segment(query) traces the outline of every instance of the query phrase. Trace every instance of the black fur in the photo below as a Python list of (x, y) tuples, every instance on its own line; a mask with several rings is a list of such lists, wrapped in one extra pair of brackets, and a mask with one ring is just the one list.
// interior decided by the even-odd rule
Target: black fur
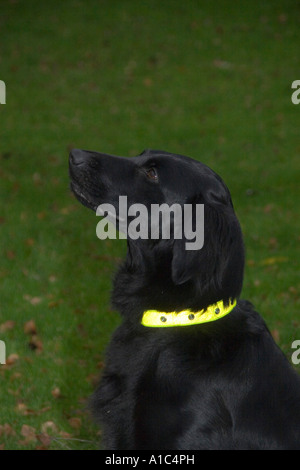
[[(205, 236), (203, 249), (196, 251), (187, 251), (184, 246), (185, 240), (128, 240), (127, 255), (115, 278), (112, 298), (113, 306), (121, 312), (123, 322), (114, 334), (108, 348), (105, 367), (100, 384), (93, 397), (93, 409), (103, 428), (104, 444), (107, 449), (185, 449), (300, 449), (300, 379), (274, 341), (262, 319), (249, 302), (240, 300), (230, 315), (213, 322), (194, 326), (162, 328), (149, 328), (141, 325), (142, 314), (147, 308), (163, 311), (200, 310), (217, 301), (239, 297), (242, 287), (244, 260), (244, 250), (241, 230), (233, 208), (229, 191), (220, 177), (205, 165), (190, 158), (159, 151), (149, 150), (134, 158), (117, 157), (74, 149), (70, 155), (71, 186), (78, 199), (93, 210), (101, 203), (113, 203), (116, 208), (119, 195), (127, 195), (129, 204), (142, 203), (149, 207), (153, 203), (205, 204)], [(148, 171), (154, 167), (157, 178), (153, 179)]]

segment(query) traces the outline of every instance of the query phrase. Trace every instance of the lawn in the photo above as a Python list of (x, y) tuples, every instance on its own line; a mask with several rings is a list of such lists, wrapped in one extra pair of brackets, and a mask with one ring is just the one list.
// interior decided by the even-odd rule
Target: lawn
[(294, 0), (250, 2), (230, 0), (217, 2), (167, 0), (163, 1), (54, 0), (48, 3), (35, 0), (2, 0), (0, 8), (0, 79), (6, 83), (6, 104), (0, 104), (0, 241), (0, 338), (6, 345), (6, 365), (0, 365), (0, 449), (97, 449), (102, 435), (87, 413), (86, 403), (101, 373), (106, 345), (120, 319), (110, 306), (111, 278), (126, 249), (125, 240), (99, 241), (96, 236), (97, 217), (78, 203), (69, 191), (68, 152), (73, 147), (91, 149), (118, 155), (132, 156), (149, 147), (184, 154), (203, 161), (223, 177), (231, 191), (235, 208), (243, 229), (247, 253), (243, 298), (251, 300), (268, 324), (277, 342), (291, 360), (291, 342), (300, 338), (299, 263), (300, 222), (299, 215), (300, 142), (299, 137), (300, 107), (291, 102), (291, 83), (299, 78), (300, 6)]

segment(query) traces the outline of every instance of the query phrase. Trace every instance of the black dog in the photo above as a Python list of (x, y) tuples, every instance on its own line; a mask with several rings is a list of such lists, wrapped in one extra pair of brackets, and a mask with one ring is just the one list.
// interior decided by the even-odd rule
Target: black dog
[[(120, 311), (123, 321), (115, 333), (108, 349), (105, 369), (98, 389), (93, 398), (93, 409), (103, 426), (104, 444), (108, 449), (185, 449), (300, 449), (300, 379), (274, 341), (263, 320), (248, 301), (238, 300), (242, 287), (244, 260), (244, 250), (241, 230), (233, 208), (229, 191), (219, 176), (202, 163), (184, 156), (149, 150), (134, 158), (118, 157), (80, 150), (73, 150), (70, 155), (70, 173), (72, 190), (81, 203), (94, 210), (102, 203), (111, 203), (117, 209), (119, 195), (127, 195), (128, 204), (141, 203), (149, 208), (151, 204), (204, 204), (204, 246), (199, 250), (186, 250), (185, 239), (128, 239), (128, 256), (115, 277), (112, 299), (114, 307)], [(116, 225), (120, 217), (116, 211)]]

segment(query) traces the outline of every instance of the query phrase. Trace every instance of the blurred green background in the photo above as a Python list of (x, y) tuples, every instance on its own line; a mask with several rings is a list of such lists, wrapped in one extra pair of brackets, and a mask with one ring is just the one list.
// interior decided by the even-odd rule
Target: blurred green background
[(72, 0), (45, 2), (34, 0), (0, 0), (0, 79), (6, 83), (6, 105), (0, 105), (0, 237), (1, 242), (0, 285), (0, 339), (6, 342), (7, 365), (0, 365), (0, 449), (97, 449), (101, 434), (86, 412), (86, 401), (93, 389), (103, 366), (105, 347), (113, 330), (120, 320), (110, 306), (111, 278), (126, 249), (126, 241), (101, 241), (96, 238), (97, 217), (78, 203), (69, 192), (68, 151), (74, 147), (127, 156), (136, 155), (146, 148), (160, 149), (200, 159), (220, 174), (230, 188), (235, 208), (244, 232), (247, 257), (243, 297), (251, 300), (268, 324), (276, 341), (291, 360), (293, 340), (300, 338), (299, 295), (299, 144), (300, 107), (291, 103), (292, 81), (299, 79), (300, 3), (292, 0), (255, 2), (230, 0), (217, 2), (189, 0), (142, 1)]

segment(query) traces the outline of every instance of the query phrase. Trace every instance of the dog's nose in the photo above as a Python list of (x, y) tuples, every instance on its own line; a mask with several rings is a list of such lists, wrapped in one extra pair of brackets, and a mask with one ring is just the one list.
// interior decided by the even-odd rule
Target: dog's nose
[(69, 158), (71, 163), (78, 166), (84, 163), (85, 162), (85, 158), (84, 153), (81, 149), (73, 149), (70, 153)]

